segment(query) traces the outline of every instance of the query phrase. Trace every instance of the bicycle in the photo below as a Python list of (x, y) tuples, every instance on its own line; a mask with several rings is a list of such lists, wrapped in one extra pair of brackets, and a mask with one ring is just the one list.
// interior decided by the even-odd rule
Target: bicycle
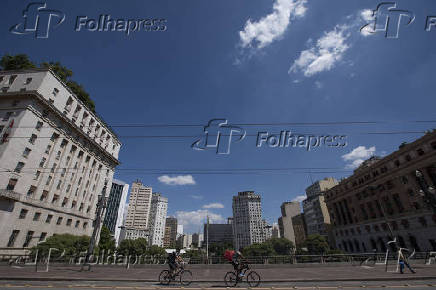
[[(249, 265), (246, 263), (244, 263), (239, 273), (235, 271), (227, 272), (224, 278), (224, 281), (227, 287), (236, 287), (236, 285), (240, 282), (242, 282), (244, 276), (245, 278), (246, 276), (246, 280), (250, 287), (257, 287), (260, 283), (261, 279), (259, 274), (255, 271), (250, 269)], [(242, 278), (240, 275), (242, 272), (243, 276)]]
[(185, 267), (185, 262), (182, 262), (179, 267), (174, 274), (171, 274), (169, 270), (163, 270), (159, 275), (159, 283), (163, 285), (169, 285), (171, 282), (176, 281), (177, 277), (180, 282), (183, 286), (187, 286), (191, 284), (192, 280), (192, 273), (190, 270), (186, 270)]

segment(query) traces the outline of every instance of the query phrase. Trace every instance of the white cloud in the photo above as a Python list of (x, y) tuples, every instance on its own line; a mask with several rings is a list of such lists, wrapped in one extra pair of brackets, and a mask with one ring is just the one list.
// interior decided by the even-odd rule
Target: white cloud
[(224, 205), (220, 203), (209, 203), (211, 204), (204, 205), (203, 208), (208, 209), (219, 209), (224, 208)]
[(179, 224), (183, 224), (185, 232), (198, 232), (199, 229), (203, 231), (203, 225), (206, 221), (208, 215), (210, 223), (221, 223), (225, 222), (225, 218), (218, 214), (213, 213), (205, 209), (201, 209), (194, 211), (177, 211), (176, 216)]
[(164, 176), (159, 176), (158, 179), (161, 182), (168, 185), (195, 185), (196, 183), (194, 179), (191, 175), (183, 175), (171, 177), (167, 175), (162, 175)]
[(291, 201), (301, 202), (307, 198), (307, 196), (305, 195), (300, 195), (296, 197)]
[(375, 146), (367, 148), (364, 146), (358, 146), (349, 153), (342, 155), (342, 159), (347, 162), (349, 162), (346, 166), (347, 169), (352, 169), (356, 168), (363, 162), (375, 154), (376, 148)]
[(273, 7), (273, 12), (262, 18), (256, 22), (252, 22), (250, 18), (246, 23), (243, 31), (239, 32), (240, 39), (242, 48), (255, 46), (260, 49), (270, 44), (275, 40), (279, 38), (283, 35), (292, 19), (304, 16), (307, 9), (305, 6), (308, 0), (275, 0)]
[(301, 71), (307, 78), (315, 74), (332, 69), (336, 63), (341, 60), (344, 54), (350, 47), (346, 42), (350, 35), (349, 31), (349, 26), (343, 25), (341, 26), (336, 26), (332, 31), (324, 32), (324, 35), (318, 40), (314, 46), (301, 52), (299, 58), (297, 58), (289, 69), (289, 73), (297, 73)]
[[(289, 74), (301, 72), (304, 76), (309, 77), (322, 72), (331, 70), (338, 62), (342, 60), (346, 52), (351, 48), (353, 43), (357, 39), (352, 39), (353, 33), (359, 30), (361, 26), (360, 35), (367, 36), (372, 34), (371, 22), (373, 22), (374, 18), (372, 10), (366, 9), (360, 11), (356, 14), (346, 17), (347, 20), (344, 23), (336, 25), (333, 30), (324, 32), (323, 36), (318, 39), (315, 44), (310, 38), (307, 42), (309, 48), (302, 51), (297, 59), (295, 59), (288, 72)], [(362, 26), (367, 23), (369, 25)]]

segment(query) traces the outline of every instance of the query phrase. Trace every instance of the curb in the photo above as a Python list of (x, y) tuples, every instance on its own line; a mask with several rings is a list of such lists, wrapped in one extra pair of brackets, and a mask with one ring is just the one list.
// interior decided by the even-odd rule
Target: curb
[[(361, 282), (384, 281), (402, 281), (425, 280), (436, 280), (436, 276), (414, 276), (412, 277), (397, 278), (387, 277), (380, 277), (365, 279), (352, 278), (332, 279), (286, 279), (266, 280), (262, 280), (261, 283), (285, 283), (308, 282)], [(108, 282), (138, 282), (157, 283), (158, 281), (154, 279), (119, 279), (97, 278), (79, 278), (57, 277), (0, 277), (0, 281), (67, 281)], [(222, 283), (224, 280), (193, 280), (192, 283)]]

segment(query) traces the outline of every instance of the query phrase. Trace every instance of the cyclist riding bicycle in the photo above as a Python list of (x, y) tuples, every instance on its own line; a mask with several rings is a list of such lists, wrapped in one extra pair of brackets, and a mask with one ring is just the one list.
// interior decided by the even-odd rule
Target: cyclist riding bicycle
[(177, 250), (169, 254), (168, 259), (168, 263), (170, 270), (170, 272), (171, 276), (175, 276), (174, 275), (180, 266), (180, 263), (184, 261), (182, 259), (180, 256), (179, 250)]
[(229, 262), (233, 265), (233, 268), (238, 276), (243, 276), (245, 275), (241, 273), (242, 269), (242, 265), (241, 260), (244, 259), (244, 255), (241, 253), (243, 249), (242, 248), (238, 249), (240, 250), (234, 251), (227, 250), (224, 255)]

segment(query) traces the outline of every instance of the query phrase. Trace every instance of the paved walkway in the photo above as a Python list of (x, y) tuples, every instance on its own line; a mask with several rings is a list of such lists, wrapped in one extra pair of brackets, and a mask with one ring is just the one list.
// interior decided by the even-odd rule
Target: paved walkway
[[(324, 266), (269, 268), (261, 265), (253, 267), (261, 276), (263, 282), (333, 281), (380, 281), (403, 280), (428, 279), (436, 279), (436, 265), (427, 266), (422, 264), (413, 266), (417, 273), (412, 275), (408, 270), (405, 274), (385, 272), (384, 266), (369, 267), (351, 266), (322, 267)], [(4, 265), (0, 265), (0, 280), (22, 280), (45, 281), (127, 281), (150, 282), (156, 281), (161, 270), (166, 269), (166, 266), (140, 267), (127, 269), (121, 266), (94, 266), (90, 271), (80, 272), (80, 266), (59, 266), (55, 265), (51, 266), (49, 272), (35, 272), (35, 266), (17, 267), (11, 267)], [(205, 265), (191, 265), (187, 267), (193, 272), (193, 280), (199, 282), (222, 282), (226, 272), (232, 270), (231, 266), (227, 267), (212, 268)], [(40, 271), (45, 270), (44, 266), (39, 266)]]

